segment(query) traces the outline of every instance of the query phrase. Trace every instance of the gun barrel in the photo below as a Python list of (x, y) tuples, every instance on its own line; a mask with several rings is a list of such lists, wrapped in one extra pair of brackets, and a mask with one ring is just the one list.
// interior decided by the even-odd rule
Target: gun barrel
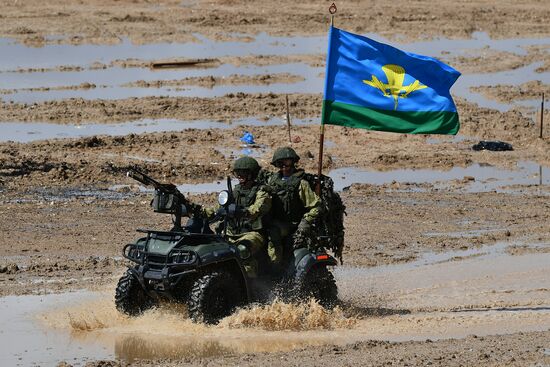
[(134, 168), (129, 168), (131, 169), (127, 172), (127, 176), (132, 178), (146, 186), (152, 186), (158, 191), (168, 194), (176, 195), (183, 202), (181, 203), (186, 203), (187, 201), (184, 195), (179, 191), (175, 185), (171, 184), (163, 184), (159, 182), (142, 172)]
[(153, 186), (157, 189), (161, 189), (162, 185), (163, 184), (161, 184), (144, 173), (134, 168), (132, 168), (127, 172), (127, 176), (134, 179), (139, 182), (147, 186)]
[[(197, 213), (200, 211), (201, 207), (188, 201), (183, 194), (179, 191), (175, 185), (171, 184), (163, 184), (155, 180), (149, 176), (135, 168), (130, 168), (127, 172), (127, 176), (132, 178), (146, 186), (153, 186), (157, 192), (173, 195), (178, 199), (180, 203), (187, 207), (190, 212)], [(177, 209), (180, 211), (176, 216), (181, 215), (181, 209)]]

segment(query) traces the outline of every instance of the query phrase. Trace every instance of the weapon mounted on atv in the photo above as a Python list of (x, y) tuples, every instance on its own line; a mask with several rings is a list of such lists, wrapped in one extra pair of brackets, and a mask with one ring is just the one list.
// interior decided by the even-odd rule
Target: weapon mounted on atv
[(126, 175), (131, 178), (132, 178), (146, 186), (152, 186), (156, 190), (151, 205), (156, 213), (174, 214), (174, 226), (171, 231), (182, 232), (181, 220), (182, 216), (186, 216), (192, 213), (196, 213), (200, 208), (200, 207), (188, 201), (182, 193), (178, 190), (176, 186), (170, 183), (166, 184), (162, 184), (151, 177), (135, 168), (130, 168)]

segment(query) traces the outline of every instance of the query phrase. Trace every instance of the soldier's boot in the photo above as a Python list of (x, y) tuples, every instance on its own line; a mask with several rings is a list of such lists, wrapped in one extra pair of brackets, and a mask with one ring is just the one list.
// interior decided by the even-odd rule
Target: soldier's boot
[(239, 255), (242, 260), (243, 266), (248, 277), (251, 278), (256, 278), (258, 271), (258, 264), (257, 260), (251, 257), (251, 253), (247, 245), (241, 244), (240, 243), (237, 247), (239, 251)]
[(283, 251), (282, 246), (276, 244), (269, 240), (268, 245), (268, 256), (270, 260), (272, 273), (275, 275), (281, 274), (283, 270)]

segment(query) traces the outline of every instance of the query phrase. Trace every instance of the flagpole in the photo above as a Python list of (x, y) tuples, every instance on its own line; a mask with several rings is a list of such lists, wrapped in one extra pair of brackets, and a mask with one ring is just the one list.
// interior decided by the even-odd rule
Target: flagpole
[[(320, 196), (321, 192), (321, 183), (323, 160), (324, 136), (325, 127), (324, 114), (323, 112), (321, 118), (320, 135), (319, 139), (320, 141), (319, 146), (318, 165), (317, 180), (315, 190), (316, 194)], [(329, 9), (330, 15), (331, 13), (330, 22), (329, 35), (334, 23), (334, 15), (337, 10), (336, 6), (333, 2)], [(330, 48), (327, 53), (327, 65), (326, 72), (328, 76), (328, 66), (329, 62)], [(330, 39), (329, 42), (330, 45)]]
[(322, 165), (323, 157), (324, 135), (324, 123), (322, 118), (321, 120), (320, 136), (319, 155), (319, 160), (317, 178), (318, 176), (317, 181), (315, 189), (316, 194), (320, 196), (321, 189), (321, 185)]

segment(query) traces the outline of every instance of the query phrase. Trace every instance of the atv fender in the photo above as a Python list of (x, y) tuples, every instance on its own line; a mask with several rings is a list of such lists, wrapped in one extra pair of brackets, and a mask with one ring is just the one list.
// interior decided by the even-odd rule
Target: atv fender
[(239, 256), (239, 252), (236, 246), (228, 246), (222, 243), (223, 244), (219, 244), (219, 248), (215, 248), (216, 244), (214, 244), (208, 249), (203, 248), (202, 251), (198, 251), (200, 259), (199, 266), (202, 268), (225, 265), (229, 268), (232, 268), (241, 277), (243, 285), (246, 290), (248, 300), (252, 299), (252, 295), (248, 279), (241, 260)]
[(145, 266), (141, 265), (139, 267), (133, 266), (128, 266), (128, 268), (131, 273), (133, 277), (137, 279), (139, 283), (142, 288), (147, 294), (155, 299), (159, 298), (158, 297), (156, 293), (148, 289), (145, 283), (145, 280), (143, 275), (145, 271), (144, 272), (144, 267)]
[(303, 280), (306, 274), (316, 265), (320, 264), (324, 266), (334, 266), (338, 264), (335, 258), (329, 255), (324, 254), (320, 259), (317, 254), (311, 252), (305, 248), (301, 248), (294, 251), (295, 282), (299, 283)]

